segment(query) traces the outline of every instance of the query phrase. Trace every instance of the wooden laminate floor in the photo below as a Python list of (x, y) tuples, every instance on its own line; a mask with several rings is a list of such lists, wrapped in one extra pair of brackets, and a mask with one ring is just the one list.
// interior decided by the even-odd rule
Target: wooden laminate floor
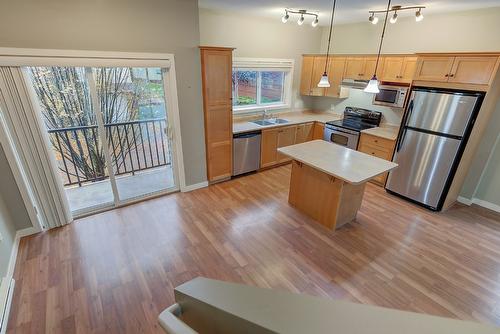
[(448, 317), (500, 324), (500, 216), (476, 207), (458, 206), (445, 213), (436, 214), (386, 194), (383, 189), (369, 184), (357, 220), (334, 233), (315, 223), (288, 205), (287, 200), (290, 166), (284, 166), (188, 193), (178, 193), (82, 219), (68, 226), (22, 239), (15, 272), (16, 287), (9, 323), (9, 333), (161, 333), (157, 321), (158, 313), (174, 302), (172, 288), (194, 277), (201, 276), (271, 288)]

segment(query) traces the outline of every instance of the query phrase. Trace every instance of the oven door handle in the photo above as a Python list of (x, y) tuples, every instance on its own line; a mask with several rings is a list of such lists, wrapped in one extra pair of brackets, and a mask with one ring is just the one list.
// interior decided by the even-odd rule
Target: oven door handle
[(328, 128), (330, 129), (332, 133), (338, 132), (339, 133), (347, 134), (349, 135), (356, 136), (359, 134), (355, 133), (349, 132), (338, 129), (336, 129)]

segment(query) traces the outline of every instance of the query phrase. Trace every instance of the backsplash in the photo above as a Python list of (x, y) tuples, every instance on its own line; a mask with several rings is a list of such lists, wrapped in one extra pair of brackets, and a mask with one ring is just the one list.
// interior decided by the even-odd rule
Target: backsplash
[(349, 106), (367, 109), (382, 112), (383, 116), (382, 121), (383, 124), (400, 125), (404, 110), (404, 109), (386, 107), (372, 104), (372, 99), (373, 95), (370, 93), (366, 93), (361, 90), (355, 89), (351, 89), (348, 98), (343, 99), (337, 98), (318, 97), (314, 98), (313, 105), (313, 110), (328, 111), (333, 112), (341, 115), (346, 107)]

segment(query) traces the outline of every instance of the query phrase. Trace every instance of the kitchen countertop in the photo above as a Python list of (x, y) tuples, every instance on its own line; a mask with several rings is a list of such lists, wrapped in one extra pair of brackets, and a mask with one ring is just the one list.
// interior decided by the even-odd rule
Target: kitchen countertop
[(399, 128), (399, 126), (391, 125), (381, 125), (380, 127), (370, 128), (371, 129), (362, 130), (361, 133), (364, 133), (383, 138), (391, 140), (396, 140), (398, 136)]
[(288, 123), (277, 124), (262, 126), (251, 122), (251, 120), (261, 119), (262, 117), (234, 117), (233, 122), (233, 134), (241, 133), (277, 127), (317, 121), (318, 122), (325, 123), (328, 121), (332, 121), (342, 119), (342, 115), (329, 112), (322, 112), (302, 111), (300, 112), (290, 112), (271, 114), (275, 117), (285, 119), (289, 121)]
[(279, 152), (288, 156), (295, 160), (349, 183), (356, 185), (367, 181), (381, 174), (399, 166), (395, 163), (360, 152), (346, 148), (342, 146), (321, 140), (313, 140), (305, 143), (279, 148)]

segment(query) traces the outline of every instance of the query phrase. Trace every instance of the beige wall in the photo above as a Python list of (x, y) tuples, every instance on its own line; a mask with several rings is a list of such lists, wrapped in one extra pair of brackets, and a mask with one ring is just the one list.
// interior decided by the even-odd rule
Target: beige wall
[(109, 51), (154, 52), (174, 53), (176, 63), (177, 81), (186, 176), (188, 186), (206, 180), (203, 116), (202, 111), (201, 82), (199, 55), (198, 0), (70, 0), (18, 0), (14, 1), (0, 0), (0, 47), (12, 47), (58, 49), (75, 49)]
[(318, 53), (322, 34), (321, 28), (313, 28), (309, 25), (299, 26), (292, 22), (283, 25), (278, 16), (277, 20), (244, 16), (238, 14), (212, 11), (200, 9), (200, 39), (202, 45), (235, 47), (234, 56), (239, 57), (272, 58), (278, 58), (295, 59), (295, 64), (293, 85), (293, 108), (298, 109), (310, 107), (310, 99), (301, 97), (299, 93), (301, 62), (303, 53)]
[[(423, 21), (416, 23), (414, 17), (399, 18), (396, 24), (388, 23), (382, 51), (384, 53), (444, 52), (479, 51), (500, 51), (500, 36), (499, 32), (500, 7), (470, 11), (449, 13), (445, 15), (426, 15)], [(377, 25), (372, 25), (368, 21), (359, 23), (339, 25), (334, 27), (333, 45), (332, 49), (333, 53), (376, 53), (383, 25), (382, 17)], [(326, 50), (328, 28), (324, 27), (321, 50)]]
[(498, 143), (500, 134), (500, 100), (498, 100), (496, 107), (480, 145), (477, 150), (465, 182), (461, 191), (461, 196), (469, 200), (477, 199), (486, 201), (494, 204), (500, 206), (500, 144)]
[(498, 130), (497, 134), (497, 138), (487, 165), (474, 197), (494, 204), (500, 208), (500, 135)]
[(31, 226), (30, 220), (15, 182), (9, 166), (6, 159), (2, 146), (0, 144), (0, 230), (0, 234), (4, 237), (0, 244), (0, 279), (5, 276), (7, 269), (12, 247), (13, 245), (16, 231), (26, 228)]

